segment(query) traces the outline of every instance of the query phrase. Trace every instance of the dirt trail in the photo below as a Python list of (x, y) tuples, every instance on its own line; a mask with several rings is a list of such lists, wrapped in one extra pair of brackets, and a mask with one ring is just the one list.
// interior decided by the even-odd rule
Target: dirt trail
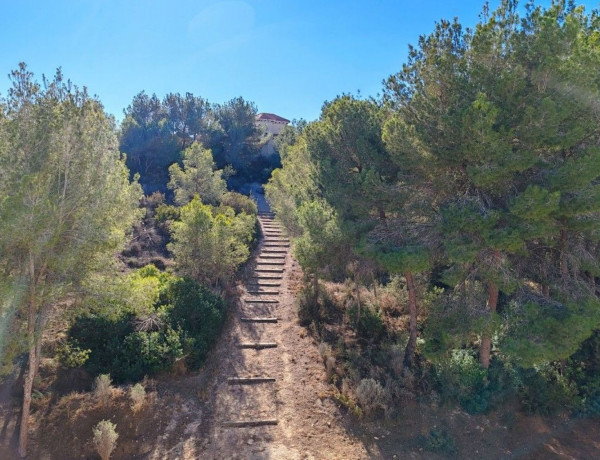
[[(299, 284), (300, 269), (289, 253), (289, 243), (270, 214), (261, 213), (260, 220), (263, 236), (257, 256), (248, 269), (248, 279), (243, 288), (233, 321), (216, 350), (218, 366), (209, 393), (212, 399), (202, 424), (205, 435), (197, 449), (184, 449), (180, 458), (233, 459), (352, 459), (373, 458), (344, 425), (344, 418), (327, 395), (328, 390), (323, 367), (316, 345), (297, 323), (295, 297)], [(235, 378), (253, 379), (258, 378), (273, 380), (240, 384)], [(240, 344), (272, 347), (259, 349), (239, 348)], [(235, 424), (256, 426), (230, 426)], [(257, 319), (270, 322), (253, 322)]]

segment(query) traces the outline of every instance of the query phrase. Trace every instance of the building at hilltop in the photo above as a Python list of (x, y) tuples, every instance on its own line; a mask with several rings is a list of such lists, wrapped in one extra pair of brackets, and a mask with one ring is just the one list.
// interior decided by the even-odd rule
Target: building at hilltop
[(255, 118), (256, 125), (263, 131), (261, 142), (262, 145), (261, 150), (261, 155), (266, 156), (270, 156), (276, 153), (274, 141), (275, 137), (278, 136), (281, 131), (291, 121), (275, 114), (269, 113), (258, 113)]

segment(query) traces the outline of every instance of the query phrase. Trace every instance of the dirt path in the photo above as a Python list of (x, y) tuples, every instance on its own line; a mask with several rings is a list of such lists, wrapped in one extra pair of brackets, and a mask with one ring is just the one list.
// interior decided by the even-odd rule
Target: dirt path
[[(270, 215), (261, 213), (260, 220), (263, 237), (257, 257), (248, 269), (248, 277), (235, 312), (235, 318), (216, 351), (219, 365), (210, 389), (211, 400), (208, 415), (202, 422), (205, 437), (196, 451), (182, 452), (181, 458), (298, 459), (352, 459), (373, 458), (344, 425), (344, 418), (328, 397), (323, 366), (315, 343), (306, 335), (306, 331), (297, 324), (295, 297), (299, 284), (300, 269), (289, 253), (289, 242)], [(260, 348), (240, 348), (241, 344), (248, 347), (255, 346)], [(233, 380), (242, 378), (262, 380)]]

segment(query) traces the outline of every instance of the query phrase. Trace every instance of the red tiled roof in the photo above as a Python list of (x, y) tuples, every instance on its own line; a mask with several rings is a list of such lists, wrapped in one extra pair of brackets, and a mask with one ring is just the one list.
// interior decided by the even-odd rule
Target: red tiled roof
[(284, 118), (274, 114), (270, 113), (258, 113), (256, 116), (256, 120), (260, 121), (263, 120), (267, 120), (281, 122), (288, 123), (291, 121)]

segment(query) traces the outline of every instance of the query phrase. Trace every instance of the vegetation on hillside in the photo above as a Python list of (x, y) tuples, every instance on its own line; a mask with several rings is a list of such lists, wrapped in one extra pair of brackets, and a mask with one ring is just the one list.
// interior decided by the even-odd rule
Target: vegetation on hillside
[[(383, 98), (364, 100), (346, 94), (324, 105), (320, 119), (302, 128), (281, 148), (283, 168), (276, 170), (265, 190), (270, 204), (295, 240), (295, 254), (306, 272), (312, 275), (312, 296), (301, 301), (302, 312), (310, 311), (317, 330), (335, 322), (335, 311), (344, 305), (324, 297), (318, 304), (318, 278), (344, 281), (351, 287), (346, 314), (362, 342), (361, 361), (352, 357), (357, 349), (338, 348), (337, 352), (356, 373), (337, 384), (355, 394), (364, 378), (373, 377), (373, 369), (388, 363), (378, 376), (392, 399), (401, 389), (420, 392), (418, 382), (435, 381), (438, 392), (475, 412), (486, 411), (509, 394), (518, 395), (525, 409), (595, 408), (599, 378), (590, 344), (595, 343), (600, 325), (599, 268), (600, 189), (599, 118), (595, 101), (600, 93), (598, 32), (599, 16), (560, 0), (546, 9), (529, 4), (521, 18), (516, 1), (504, 0), (495, 12), (485, 11), (474, 30), (465, 30), (459, 22), (441, 21), (430, 35), (422, 36), (400, 72), (386, 79)], [(406, 304), (408, 327), (394, 328), (380, 302), (380, 293), (392, 290)], [(380, 351), (370, 347), (378, 342)]]
[[(163, 272), (150, 265), (125, 276), (113, 292), (98, 292), (91, 296), (83, 313), (75, 318), (69, 330), (66, 345), (67, 352), (62, 354), (61, 359), (65, 365), (73, 364), (84, 367), (91, 375), (110, 374), (116, 383), (137, 382), (148, 376), (170, 370), (175, 362), (183, 358), (188, 369), (197, 369), (203, 361), (211, 345), (219, 334), (226, 316), (226, 306), (224, 300), (190, 279), (185, 279)], [(73, 359), (73, 353), (80, 355), (83, 350), (85, 354), (82, 360)]]
[[(268, 201), (293, 240), (294, 255), (306, 273), (306, 287), (298, 296), (299, 319), (321, 342), (319, 348), (336, 400), (354, 413), (368, 417), (391, 416), (406, 397), (456, 403), (472, 414), (518, 405), (524, 412), (600, 415), (600, 110), (600, 13), (558, 0), (546, 9), (529, 2), (521, 15), (517, 0), (502, 0), (496, 12), (484, 10), (474, 30), (466, 29), (457, 21), (440, 21), (431, 34), (420, 37), (401, 70), (384, 81), (383, 97), (370, 99), (344, 95), (324, 104), (318, 121), (292, 123), (276, 139), (278, 154), (267, 159), (258, 154), (264, 140), (255, 124), (256, 106), (240, 97), (223, 104), (213, 104), (192, 94), (135, 95), (119, 131), (98, 100), (57, 74), (39, 84), (23, 63), (11, 74), (12, 88), (0, 104), (0, 361), (2, 377), (24, 370), (19, 452), (26, 456), (32, 401), (43, 354), (60, 360), (60, 372), (74, 367), (95, 385), (95, 395), (105, 404), (111, 401), (112, 383), (131, 383), (180, 367), (199, 369), (220, 333), (227, 314), (226, 292), (257, 241), (257, 204), (243, 193), (272, 174), (265, 188)], [(101, 456), (108, 458), (118, 439), (113, 425), (103, 420), (92, 433)], [(432, 451), (456, 451), (445, 431), (432, 431), (428, 442)], [(137, 412), (145, 403), (145, 388), (135, 385), (130, 397)], [(42, 343), (49, 324), (62, 324), (51, 347)]]
[(38, 84), (24, 65), (10, 75), (13, 85), (0, 111), (0, 247), (0, 261), (3, 327), (1, 356), (10, 363), (16, 354), (28, 350), (28, 366), (25, 378), (19, 449), (21, 455), (26, 455), (29, 415), (32, 391), (41, 358), (43, 331), (53, 311), (62, 307), (67, 297), (89, 273), (109, 266), (112, 255), (121, 248), (128, 230), (136, 219), (141, 190), (136, 182), (130, 183), (128, 173), (117, 147), (117, 140), (111, 120), (104, 113), (100, 103), (64, 79), (59, 70), (53, 80)]
[[(184, 360), (187, 368), (197, 369), (218, 336), (226, 315), (226, 303), (218, 293), (227, 288), (238, 267), (247, 259), (256, 237), (257, 206), (249, 197), (227, 190), (225, 179), (232, 169), (216, 170), (211, 150), (202, 146), (188, 124), (193, 114), (176, 111), (201, 107), (201, 100), (169, 96), (164, 103), (171, 108), (171, 124), (160, 142), (150, 142), (171, 180), (163, 183), (173, 191), (176, 206), (167, 206), (161, 193), (143, 197), (137, 174), (132, 177), (118, 148), (119, 144), (113, 120), (104, 113), (100, 102), (72, 84), (58, 71), (54, 79), (37, 83), (24, 64), (11, 74), (13, 85), (0, 109), (0, 270), (1, 317), (0, 352), (5, 376), (26, 362), (19, 451), (26, 456), (32, 395), (43, 352), (57, 355), (64, 368), (75, 367), (86, 369), (90, 377), (110, 374), (116, 382), (134, 381), (171, 369), (176, 361)], [(256, 147), (247, 140), (255, 131), (253, 106), (240, 99), (211, 109), (229, 130), (220, 140), (228, 146), (219, 153), (238, 168), (247, 149)], [(47, 323), (61, 321), (67, 326), (65, 342), (46, 351), (42, 342)], [(146, 134), (127, 128), (121, 136), (135, 152), (143, 151)], [(133, 226), (136, 236), (121, 256), (131, 267), (144, 267), (130, 274), (121, 274), (116, 255), (123, 249)], [(179, 277), (146, 264), (152, 260), (184, 276)], [(182, 152), (181, 165), (169, 159), (170, 151)], [(179, 141), (177, 148), (168, 149), (165, 141)], [(169, 250), (174, 261), (166, 260)]]
[(280, 165), (278, 154), (263, 158), (259, 153), (264, 139), (255, 122), (257, 110), (254, 104), (239, 97), (222, 104), (213, 104), (188, 92), (183, 96), (177, 93), (170, 93), (161, 100), (154, 94), (150, 97), (143, 91), (134, 97), (132, 102), (125, 111), (125, 117), (121, 125), (120, 148), (127, 156), (127, 163), (132, 175), (138, 173), (145, 193), (149, 195), (155, 192), (167, 193), (169, 200), (168, 187), (170, 167), (179, 164), (184, 160), (182, 153), (195, 142), (210, 150), (219, 169), (228, 168), (227, 178), (231, 189), (247, 193), (245, 184), (253, 182), (266, 182), (273, 168)]

